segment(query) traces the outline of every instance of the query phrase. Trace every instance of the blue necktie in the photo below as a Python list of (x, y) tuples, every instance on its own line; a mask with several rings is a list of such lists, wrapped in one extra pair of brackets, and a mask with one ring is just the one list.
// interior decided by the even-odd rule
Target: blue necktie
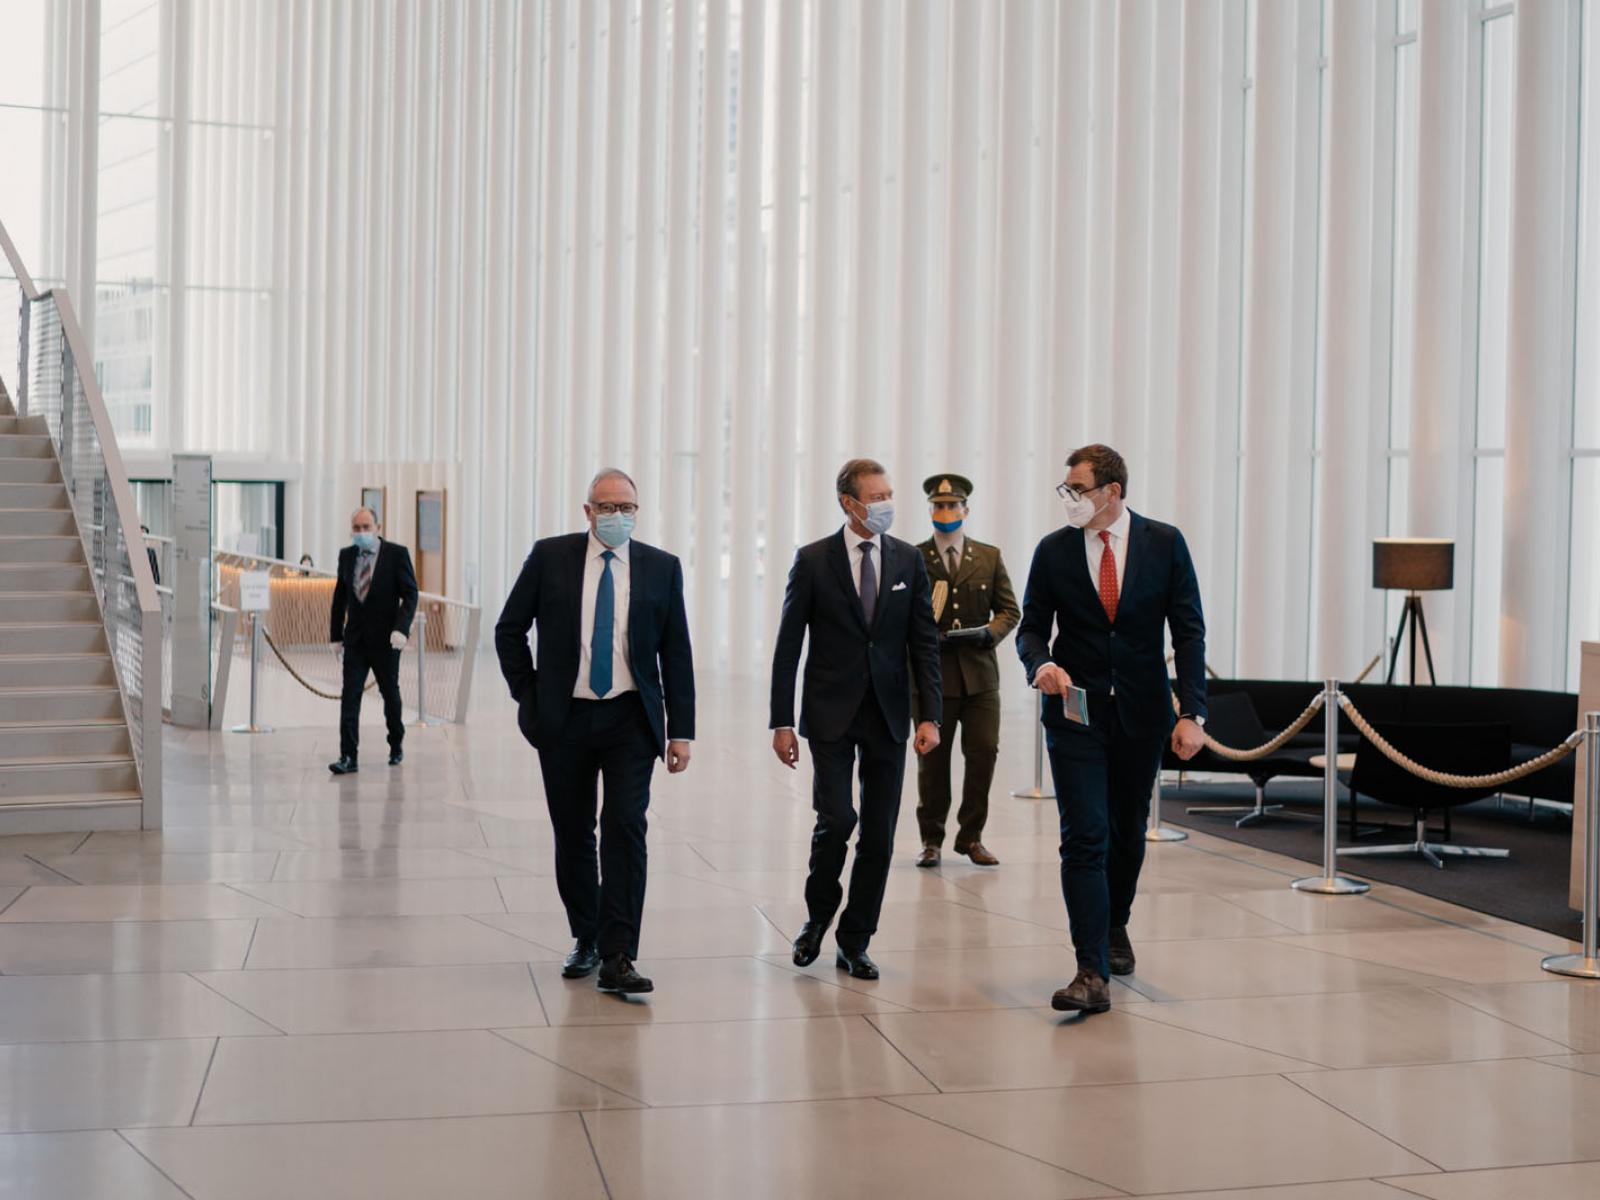
[(874, 547), (872, 542), (861, 543), (862, 559), (860, 583), (860, 598), (866, 621), (869, 627), (873, 622), (877, 600), (878, 586), (871, 553)]
[(613, 651), (615, 608), (615, 592), (611, 564), (616, 555), (608, 549), (603, 554), (604, 566), (597, 590), (591, 649), (590, 688), (598, 698), (604, 699), (611, 689), (613, 682)]

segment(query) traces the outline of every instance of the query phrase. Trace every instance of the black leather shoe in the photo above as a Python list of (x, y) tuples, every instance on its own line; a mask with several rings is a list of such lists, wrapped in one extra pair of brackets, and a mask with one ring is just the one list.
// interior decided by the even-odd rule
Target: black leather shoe
[(802, 927), (793, 944), (793, 962), (798, 966), (808, 966), (818, 958), (823, 936), (826, 930), (826, 924), (807, 920)]
[(343, 756), (335, 762), (330, 764), (328, 769), (335, 775), (342, 775), (355, 773), (359, 770), (356, 758), (348, 756)]
[(1111, 926), (1108, 936), (1108, 949), (1109, 967), (1112, 975), (1117, 976), (1133, 975), (1136, 965), (1136, 958), (1125, 926)]
[(875, 980), (879, 978), (879, 970), (864, 950), (852, 952), (840, 947), (836, 955), (836, 967), (849, 973), (851, 977), (864, 980)]
[(631, 961), (624, 955), (615, 955), (601, 965), (597, 979), (597, 988), (602, 991), (623, 994), (650, 993), (653, 989), (653, 982), (636, 971)]
[(397, 748), (391, 751), (388, 760), (388, 766), (399, 766), (403, 760), (403, 752)]
[(579, 939), (565, 960), (562, 969), (562, 978), (573, 979), (583, 978), (595, 971), (600, 965), (600, 957), (596, 946), (591, 942)]

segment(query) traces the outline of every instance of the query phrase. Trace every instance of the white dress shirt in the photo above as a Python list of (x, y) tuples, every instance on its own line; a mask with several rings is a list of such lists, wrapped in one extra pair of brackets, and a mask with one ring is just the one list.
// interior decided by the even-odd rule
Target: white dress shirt
[[(1130, 510), (1124, 507), (1121, 515), (1107, 530), (1111, 535), (1109, 549), (1114, 555), (1118, 594), (1120, 599), (1126, 564), (1131, 517)], [(1098, 594), (1102, 557), (1107, 548), (1100, 535), (1100, 531), (1084, 529), (1085, 546), (1091, 584)]]
[(882, 540), (879, 536), (863, 539), (847, 524), (844, 528), (844, 536), (849, 556), (854, 583), (859, 597), (861, 588), (863, 554), (860, 547), (870, 543), (873, 547), (873, 566), (878, 585), (878, 593), (881, 600), (883, 589)]
[[(636, 690), (627, 635), (631, 582), (629, 559), (630, 541), (611, 551), (614, 555), (611, 565), (614, 595), (612, 686), (605, 699)], [(592, 700), (600, 699), (591, 688), (592, 647), (598, 590), (605, 564), (603, 554), (609, 549), (591, 531), (588, 537), (582, 595), (579, 672), (573, 694), (575, 699)]]

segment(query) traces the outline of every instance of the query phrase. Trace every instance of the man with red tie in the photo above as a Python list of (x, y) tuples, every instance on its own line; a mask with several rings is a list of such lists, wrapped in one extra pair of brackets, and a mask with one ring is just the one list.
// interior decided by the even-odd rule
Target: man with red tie
[[(1043, 717), (1060, 818), (1061, 879), (1077, 961), (1077, 975), (1052, 998), (1058, 1011), (1103, 1012), (1110, 1008), (1109, 976), (1133, 974), (1136, 963), (1127, 928), (1143, 858), (1149, 801), (1165, 743), (1186, 760), (1202, 747), (1205, 716), (1204, 623), (1198, 581), (1184, 538), (1176, 528), (1133, 513), (1126, 507), (1127, 467), (1120, 454), (1105, 445), (1078, 448), (1067, 460), (1068, 476), (1057, 490), (1065, 504), (1067, 526), (1040, 541), (1030, 569), (1016, 645), (1032, 685), (1053, 698), (1075, 686), (1087, 692), (1088, 725), (1068, 720), (1062, 703), (1046, 702)], [(1175, 656), (1179, 715), (1175, 720), (1163, 638), (1169, 627)]]

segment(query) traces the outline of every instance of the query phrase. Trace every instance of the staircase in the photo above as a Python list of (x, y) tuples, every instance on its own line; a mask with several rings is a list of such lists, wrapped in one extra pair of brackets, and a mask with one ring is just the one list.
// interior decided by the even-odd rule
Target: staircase
[(0, 388), (0, 835), (78, 829), (139, 829), (140, 787), (121, 695), (80, 535), (44, 417), (18, 418), (9, 399)]

